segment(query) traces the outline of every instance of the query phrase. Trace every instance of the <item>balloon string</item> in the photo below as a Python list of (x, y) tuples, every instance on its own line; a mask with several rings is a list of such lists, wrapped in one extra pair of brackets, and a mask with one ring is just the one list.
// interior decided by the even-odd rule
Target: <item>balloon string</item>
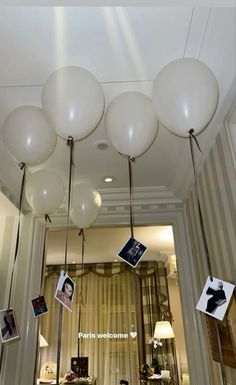
[[(140, 348), (139, 350), (140, 342), (140, 335), (139, 330), (140, 332), (139, 324), (138, 309), (138, 305), (137, 286), (137, 277), (135, 269), (132, 269), (133, 285), (134, 297), (135, 315), (135, 320), (137, 331), (136, 329), (137, 335), (137, 351), (138, 359), (139, 371), (141, 368), (141, 363), (142, 365), (141, 359)], [(139, 383), (141, 384), (141, 379), (139, 379)], [(131, 370), (132, 372), (132, 367)]]
[(22, 171), (23, 169), (23, 172), (20, 190), (20, 198), (19, 203), (18, 220), (17, 231), (16, 242), (14, 258), (13, 266), (11, 274), (10, 287), (9, 292), (8, 305), (8, 309), (10, 308), (12, 297), (13, 280), (14, 276), (15, 269), (18, 253), (19, 244), (20, 232), (20, 220), (22, 207), (23, 195), (25, 183), (26, 166), (25, 163), (20, 163), (19, 166)]
[(69, 145), (70, 153), (69, 174), (68, 191), (68, 197), (67, 216), (66, 232), (65, 249), (65, 262), (64, 260), (65, 271), (67, 268), (67, 260), (68, 244), (69, 226), (69, 215), (70, 211), (71, 193), (71, 185), (72, 177), (73, 159), (73, 143), (74, 145), (73, 138), (70, 136), (69, 135), (67, 142), (68, 147)]
[[(44, 217), (45, 223), (44, 221), (45, 226), (44, 239), (43, 249), (42, 260), (41, 274), (40, 287), (40, 291), (39, 296), (43, 293), (44, 285), (44, 274), (45, 266), (46, 248), (46, 235), (47, 227), (46, 229), (47, 223), (48, 220), (51, 224), (52, 222), (48, 214), (45, 214)], [(40, 326), (38, 321), (37, 328), (38, 343), (36, 346), (36, 355), (34, 371), (34, 376), (35, 380), (37, 376), (37, 367), (39, 352), (39, 340), (40, 336), (39, 329)]]
[[(78, 333), (80, 332), (81, 320), (81, 305), (85, 306), (83, 296), (83, 278), (84, 266), (84, 262), (85, 240), (84, 229), (81, 229), (78, 235), (82, 237), (82, 244), (81, 248), (82, 262), (81, 266), (82, 270), (81, 281), (81, 288), (79, 296), (80, 307), (79, 308), (78, 327)], [(80, 357), (80, 340), (78, 337), (78, 357)]]
[(62, 320), (63, 310), (63, 306), (60, 302), (59, 304), (59, 308), (58, 325), (58, 332), (57, 349), (57, 358), (56, 375), (56, 385), (58, 385), (60, 384), (59, 380), (60, 374), (60, 364), (61, 350), (62, 332)]
[(133, 210), (133, 203), (132, 205), (133, 197), (133, 179), (132, 166), (132, 162), (136, 161), (135, 160), (134, 158), (130, 157), (128, 157), (128, 161), (129, 179), (129, 204), (130, 222), (130, 226), (131, 238), (134, 238), (134, 229)]
[[(131, 238), (135, 239), (134, 238), (134, 228), (133, 207), (133, 180), (132, 163), (135, 162), (135, 158), (128, 156), (128, 160), (129, 180), (129, 202), (130, 222), (130, 226)], [(139, 368), (141, 368), (141, 358), (139, 349), (140, 343), (140, 338), (138, 330), (138, 308), (137, 287), (137, 278), (135, 269), (132, 269), (133, 283), (134, 298), (135, 314), (135, 318), (137, 330), (137, 348), (138, 360)], [(141, 385), (141, 378), (140, 380), (139, 379)]]
[[(8, 301), (8, 309), (10, 309), (12, 296), (13, 281), (15, 269), (18, 253), (19, 242), (20, 230), (20, 220), (22, 205), (23, 196), (25, 181), (26, 166), (25, 163), (23, 163), (18, 164), (18, 165), (21, 170), (23, 170), (21, 185), (20, 190), (19, 210), (18, 211), (18, 219), (17, 232), (15, 249), (13, 265), (11, 275), (10, 285)], [(0, 373), (1, 373), (3, 361), (4, 349), (4, 345), (3, 343), (1, 347), (0, 360)]]
[[(206, 256), (207, 263), (209, 276), (210, 276), (210, 280), (213, 281), (213, 278), (211, 265), (209, 253), (206, 236), (205, 231), (202, 214), (200, 203), (197, 178), (196, 167), (194, 155), (193, 144), (193, 138), (196, 143), (200, 151), (201, 151), (196, 136), (194, 135), (194, 131), (192, 128), (189, 132), (190, 145), (192, 161), (193, 165), (195, 181), (197, 199), (199, 216), (200, 221), (200, 225), (203, 242)], [(224, 363), (221, 345), (219, 330), (219, 326), (216, 320), (215, 321), (216, 322), (217, 342), (220, 360), (220, 365), (222, 380), (223, 385), (227, 385)]]
[(196, 168), (193, 145), (193, 140), (195, 141), (200, 151), (201, 151), (199, 144), (195, 135), (194, 136), (194, 131), (192, 128), (189, 132), (189, 136), (190, 144), (191, 155), (194, 173), (195, 182), (197, 199), (198, 210), (200, 222), (201, 235), (202, 235), (203, 242), (206, 258), (207, 265), (208, 271), (210, 278), (211, 281), (213, 281), (212, 269), (211, 264), (208, 246), (206, 237), (204, 224), (203, 220), (202, 213), (199, 196), (198, 186)]
[[(65, 249), (65, 253), (64, 270), (67, 271), (67, 258), (68, 246), (69, 224), (70, 203), (71, 201), (71, 183), (72, 179), (73, 157), (73, 146), (74, 142), (72, 137), (70, 135), (67, 140), (67, 146), (69, 146), (70, 152), (69, 171), (68, 192), (67, 218), (66, 229)], [(60, 302), (59, 306), (58, 323), (58, 330), (57, 351), (57, 356), (56, 377), (56, 384), (59, 385), (60, 367), (61, 348), (62, 334), (62, 322), (63, 310), (63, 306)]]

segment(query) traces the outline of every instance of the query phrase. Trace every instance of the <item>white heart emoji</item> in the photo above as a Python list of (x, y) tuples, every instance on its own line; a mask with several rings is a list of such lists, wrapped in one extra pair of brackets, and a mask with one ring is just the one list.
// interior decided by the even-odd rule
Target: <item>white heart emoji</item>
[(137, 332), (130, 332), (130, 336), (134, 339), (136, 338), (137, 334)]

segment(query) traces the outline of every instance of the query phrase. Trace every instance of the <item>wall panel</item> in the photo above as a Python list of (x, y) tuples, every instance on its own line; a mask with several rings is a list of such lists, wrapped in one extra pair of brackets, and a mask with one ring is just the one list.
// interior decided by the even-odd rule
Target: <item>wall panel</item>
[[(225, 127), (223, 126), (216, 139), (207, 159), (198, 175), (198, 184), (200, 201), (212, 268), (213, 276), (220, 278), (226, 281), (236, 283), (236, 175), (232, 155), (230, 148), (229, 138)], [(199, 296), (206, 280), (208, 272), (200, 230), (197, 206), (196, 190), (194, 186), (186, 201), (187, 214), (194, 258), (195, 270), (198, 281)], [(219, 364), (211, 359), (211, 353), (209, 348), (209, 369), (212, 385), (221, 385), (221, 377), (219, 369)], [(236, 370), (226, 366), (226, 372), (228, 384), (234, 385), (236, 378)], [(205, 332), (207, 335), (204, 316), (202, 315), (202, 320)]]

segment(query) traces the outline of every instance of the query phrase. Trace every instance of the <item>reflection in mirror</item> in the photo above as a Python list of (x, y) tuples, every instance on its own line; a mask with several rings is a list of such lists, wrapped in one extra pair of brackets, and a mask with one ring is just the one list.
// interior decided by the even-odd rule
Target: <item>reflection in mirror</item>
[[(172, 226), (152, 226), (148, 227), (136, 227), (135, 232), (135, 238), (147, 246), (147, 251), (135, 269), (136, 284), (134, 286), (134, 272), (131, 266), (120, 259), (117, 254), (130, 237), (128, 228), (96, 228), (85, 230), (85, 244), (84, 265), (81, 264), (81, 240), (76, 229), (71, 229), (69, 235), (69, 241), (67, 273), (75, 283), (75, 293), (71, 312), (63, 308), (61, 361), (60, 368), (60, 378), (71, 376), (72, 358), (88, 357), (88, 373), (83, 372), (83, 368), (76, 368), (77, 376), (83, 377), (88, 374), (97, 385), (104, 385), (119, 384), (122, 379), (134, 385), (146, 376), (144, 366), (148, 376), (156, 375), (165, 368), (169, 370), (171, 378), (178, 384), (178, 378), (181, 368), (177, 368), (175, 345), (171, 340), (165, 341), (161, 348), (153, 343), (154, 330), (156, 322), (164, 319), (173, 322), (173, 316), (170, 305), (168, 280), (174, 281), (174, 286), (178, 291), (176, 264), (174, 276), (169, 261), (173, 262), (174, 246)], [(40, 320), (40, 329), (49, 344), (40, 355), (40, 368), (48, 362), (56, 362), (57, 352), (57, 339), (58, 303), (55, 299), (55, 292), (61, 271), (64, 267), (63, 262), (63, 230), (54, 229), (47, 232), (47, 264), (45, 270), (45, 289), (44, 294), (49, 311)], [(185, 361), (187, 365), (185, 352)]]

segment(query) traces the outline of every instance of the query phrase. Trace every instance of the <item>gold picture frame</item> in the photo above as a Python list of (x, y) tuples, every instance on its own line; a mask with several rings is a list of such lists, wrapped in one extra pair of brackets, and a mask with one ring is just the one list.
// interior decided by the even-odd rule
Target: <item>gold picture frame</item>
[(231, 367), (236, 369), (236, 301), (234, 297), (233, 297), (223, 321), (218, 320), (210, 316), (206, 315), (206, 319), (211, 348), (213, 360), (220, 362), (220, 357), (218, 344), (217, 339), (217, 323), (218, 325), (221, 343), (221, 349), (223, 357), (224, 364)]

